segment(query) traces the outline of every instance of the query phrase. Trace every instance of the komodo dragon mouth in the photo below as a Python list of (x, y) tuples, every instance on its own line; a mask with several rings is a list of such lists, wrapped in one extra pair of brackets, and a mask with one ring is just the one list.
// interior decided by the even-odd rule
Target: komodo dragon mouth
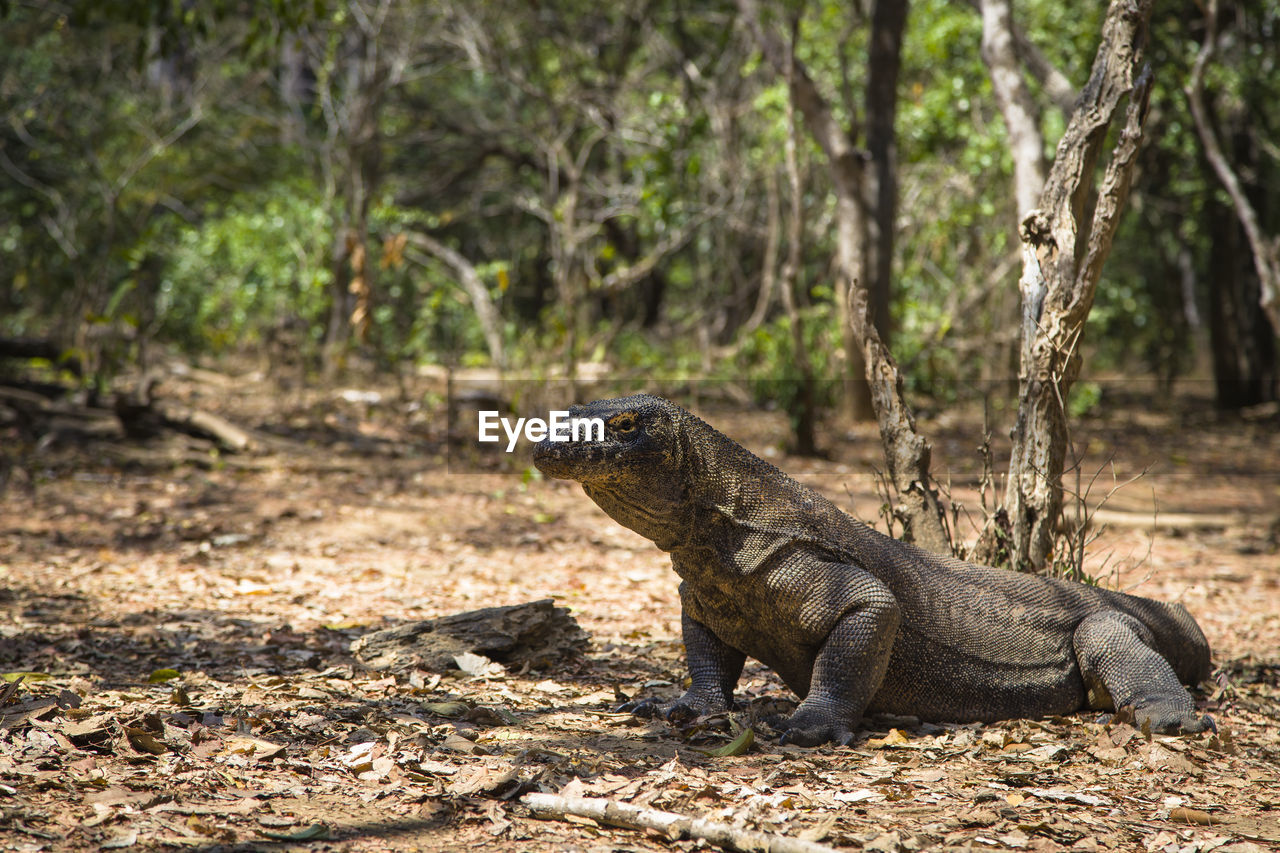
[(675, 430), (674, 415), (682, 410), (663, 399), (645, 394), (614, 400), (605, 400), (569, 407), (571, 421), (598, 420), (603, 423), (603, 436), (592, 436), (589, 429), (581, 431), (587, 436), (575, 440), (559, 441), (548, 438), (536, 444), (533, 450), (533, 463), (545, 476), (582, 482), (599, 481), (616, 481), (628, 471), (642, 466), (651, 469), (656, 460), (668, 457), (669, 439)]

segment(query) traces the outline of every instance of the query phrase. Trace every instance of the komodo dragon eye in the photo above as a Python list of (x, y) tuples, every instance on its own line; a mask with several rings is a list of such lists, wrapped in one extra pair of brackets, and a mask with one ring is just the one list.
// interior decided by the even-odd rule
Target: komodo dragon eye
[(634, 432), (637, 427), (637, 420), (635, 415), (631, 413), (625, 413), (616, 416), (609, 421), (609, 426), (618, 433), (627, 434)]

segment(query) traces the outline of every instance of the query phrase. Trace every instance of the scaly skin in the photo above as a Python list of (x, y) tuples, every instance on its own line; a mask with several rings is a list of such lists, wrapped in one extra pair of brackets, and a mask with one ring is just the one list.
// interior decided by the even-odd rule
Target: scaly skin
[(1213, 727), (1184, 687), (1209, 677), (1209, 646), (1193, 618), (1181, 607), (1086, 585), (979, 566), (921, 550), (878, 533), (666, 399), (638, 395), (572, 407), (571, 417), (601, 417), (607, 426), (603, 441), (542, 442), (534, 449), (534, 464), (547, 476), (576, 480), (608, 515), (668, 551), (681, 582), (682, 624), (693, 686), (673, 703), (635, 702), (636, 713), (675, 717), (727, 710), (747, 655), (769, 665), (804, 700), (783, 727), (783, 741), (804, 745), (850, 743), (865, 712), (887, 712), (929, 720), (988, 721), (1128, 706), (1155, 731), (1195, 733)]

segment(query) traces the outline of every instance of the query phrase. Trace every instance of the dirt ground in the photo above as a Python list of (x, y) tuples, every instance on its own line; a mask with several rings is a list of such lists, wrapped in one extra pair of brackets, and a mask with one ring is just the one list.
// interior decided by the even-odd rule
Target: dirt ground
[[(384, 386), (301, 391), (252, 375), (199, 374), (165, 383), (164, 393), (219, 412), (265, 437), (259, 453), (224, 456), (182, 437), (131, 443), (119, 436), (56, 432), (37, 445), (14, 426), (0, 432), (11, 468), (0, 503), (0, 673), (32, 672), (0, 701), (0, 850), (196, 849), (645, 851), (698, 848), (698, 842), (574, 820), (534, 820), (518, 799), (530, 790), (597, 796), (846, 848), (890, 852), (928, 850), (1105, 850), (1245, 853), (1280, 845), (1280, 431), (1274, 411), (1220, 418), (1200, 399), (1114, 398), (1076, 428), (1092, 502), (1145, 469), (1106, 503), (1112, 523), (1090, 544), (1089, 570), (1109, 586), (1187, 605), (1214, 645), (1215, 678), (1197, 697), (1218, 722), (1217, 735), (1153, 738), (1097, 712), (1037, 721), (955, 725), (873, 716), (853, 747), (784, 747), (763, 723), (745, 755), (709, 755), (769, 709), (793, 700), (772, 673), (751, 662), (737, 692), (744, 711), (683, 730), (612, 711), (621, 697), (676, 693), (684, 676), (675, 578), (663, 553), (606, 517), (572, 484), (529, 478), (518, 460), (487, 472), (445, 464), (445, 420), (435, 397)], [(473, 609), (545, 599), (566, 607), (591, 639), (585, 649), (524, 667), (468, 658), (446, 672), (370, 670), (348, 651), (352, 641), (373, 630)], [(699, 408), (713, 424), (871, 523), (881, 505), (870, 470), (881, 455), (873, 430), (825, 428), (828, 460), (796, 459), (782, 453), (785, 417), (721, 403)], [(922, 429), (936, 442), (935, 469), (975, 516), (981, 413), (971, 406), (925, 417)]]

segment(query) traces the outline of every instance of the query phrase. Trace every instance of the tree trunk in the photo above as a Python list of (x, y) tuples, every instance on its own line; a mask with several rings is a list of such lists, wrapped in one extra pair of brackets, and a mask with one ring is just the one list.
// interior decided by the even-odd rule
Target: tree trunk
[[(1023, 270), (1020, 285), (1023, 295), (1023, 342), (1019, 401), (1004, 508), (1011, 525), (1010, 557), (1015, 569), (1042, 572), (1051, 559), (1062, 502), (1061, 476), (1068, 443), (1065, 403), (1080, 366), (1079, 342), (1128, 192), (1145, 119), (1152, 80), (1149, 70), (1141, 69), (1146, 26), (1154, 0), (1112, 0), (1090, 77), (1059, 144), (1053, 165), (1038, 205), (1022, 222)], [(1092, 194), (1096, 165), (1112, 119), (1126, 102), (1125, 119), (1096, 195)], [(984, 556), (999, 549), (990, 527), (978, 549)]]
[[(859, 154), (850, 154), (846, 165), (831, 164), (832, 174), (845, 173), (844, 179), (836, 177), (836, 264), (841, 280), (852, 282), (858, 289), (865, 289), (866, 282), (868, 230), (863, 205), (863, 195), (866, 191), (864, 169)], [(856, 422), (864, 422), (877, 416), (871, 391), (865, 378), (868, 374), (868, 364), (856, 331), (858, 320), (854, 317), (855, 305), (849, 287), (836, 286), (834, 305), (841, 334), (841, 351), (844, 355), (841, 398), (846, 419)]]
[(1209, 258), (1208, 295), (1210, 339), (1217, 406), (1224, 410), (1235, 410), (1277, 399), (1277, 356), (1275, 335), (1259, 304), (1259, 287), (1255, 269), (1248, 259), (1247, 240), (1238, 221), (1224, 205), (1213, 203), (1208, 206), (1208, 220), (1212, 238)]
[(1038, 204), (1044, 185), (1044, 141), (1039, 126), (1038, 112), (1024, 77), (1016, 50), (1010, 0), (980, 0), (983, 27), (981, 53), (990, 75), (995, 98), (1005, 124), (1014, 165), (1014, 181), (1017, 212), (1020, 219), (1030, 213)]
[(873, 321), (887, 347), (892, 337), (890, 306), (898, 190), (895, 124), (902, 42), (909, 3), (903, 2), (876, 2), (872, 12), (866, 97), (867, 149), (871, 166), (869, 177), (869, 247), (868, 279)]
[(332, 257), (332, 300), (322, 357), (324, 371), (328, 376), (334, 370), (339, 352), (347, 346), (353, 333), (362, 341), (366, 336), (372, 310), (374, 270), (369, 261), (369, 210), (381, 177), (380, 113), (387, 91), (396, 82), (378, 43), (383, 21), (381, 14), (365, 23), (359, 17), (345, 35), (342, 53), (342, 84), (321, 93), (330, 138), (325, 169), (332, 179), (336, 205), (340, 207)]
[(938, 500), (929, 478), (931, 447), (916, 429), (914, 419), (904, 399), (902, 378), (872, 319), (871, 302), (865, 279), (867, 230), (863, 207), (867, 191), (863, 155), (854, 145), (856, 130), (843, 128), (836, 122), (832, 109), (802, 63), (796, 60), (776, 31), (762, 20), (756, 0), (738, 0), (738, 7), (766, 59), (776, 72), (790, 81), (790, 96), (827, 158), (836, 195), (838, 296), (844, 330), (855, 353), (860, 348), (890, 476), (900, 504), (896, 508), (904, 528), (904, 538), (934, 552), (949, 554), (951, 550)]
[[(796, 290), (801, 287), (802, 257), (804, 227), (803, 218), (803, 188), (799, 169), (797, 151), (797, 133), (793, 101), (789, 98), (785, 104), (786, 123), (785, 162), (790, 198), (788, 230), (788, 254), (781, 282), (782, 303), (787, 314), (791, 333), (794, 363), (800, 375), (799, 396), (792, 403), (791, 419), (795, 438), (795, 452), (803, 457), (817, 455), (816, 428), (817, 424), (816, 383), (813, 367), (805, 344), (805, 321), (797, 306)], [(793, 62), (788, 65), (788, 85), (795, 66)], [(794, 41), (789, 47), (794, 50)]]

